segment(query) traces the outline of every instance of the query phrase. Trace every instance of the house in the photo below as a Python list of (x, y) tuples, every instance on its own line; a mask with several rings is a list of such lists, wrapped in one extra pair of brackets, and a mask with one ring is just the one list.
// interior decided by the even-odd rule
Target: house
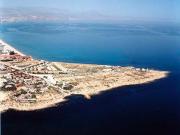
[(14, 83), (10, 82), (7, 82), (7, 84), (6, 82), (2, 88), (2, 90), (7, 91), (13, 91), (17, 90), (17, 89)]

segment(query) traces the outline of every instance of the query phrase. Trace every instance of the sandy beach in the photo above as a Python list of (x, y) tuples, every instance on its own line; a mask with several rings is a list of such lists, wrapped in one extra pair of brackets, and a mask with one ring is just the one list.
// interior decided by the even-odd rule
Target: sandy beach
[(13, 51), (23, 56), (25, 56), (25, 54), (16, 49), (1, 39), (0, 40), (0, 46), (3, 45), (4, 45), (6, 49)]

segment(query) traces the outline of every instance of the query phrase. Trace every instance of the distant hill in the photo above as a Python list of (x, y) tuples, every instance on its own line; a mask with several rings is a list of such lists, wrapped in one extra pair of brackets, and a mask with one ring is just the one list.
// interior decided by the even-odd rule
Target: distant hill
[(110, 20), (114, 18), (114, 17), (109, 16), (101, 14), (102, 13), (93, 12), (73, 13), (69, 12), (69, 11), (52, 8), (47, 8), (49, 9), (43, 8), (3, 8), (5, 9), (1, 9), (0, 15), (1, 17), (0, 19), (1, 23), (4, 22), (10, 22), (27, 21), (69, 21), (86, 20)]

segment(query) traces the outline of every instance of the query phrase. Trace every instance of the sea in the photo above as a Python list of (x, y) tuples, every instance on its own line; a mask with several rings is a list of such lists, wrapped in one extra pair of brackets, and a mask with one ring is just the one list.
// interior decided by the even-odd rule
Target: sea
[(4, 23), (0, 25), (0, 38), (27, 55), (31, 55), (36, 59), (41, 59), (49, 61), (55, 61), (75, 63), (84, 63), (120, 66), (132, 66), (136, 67), (168, 71), (170, 72), (169, 76), (151, 83), (139, 85), (126, 86), (114, 89), (110, 91), (105, 91), (93, 96), (90, 100), (85, 99), (82, 95), (72, 95), (68, 97), (66, 101), (54, 107), (36, 111), (21, 111), (9, 110), (1, 114), (1, 129), (2, 135), (70, 135), (74, 134), (83, 135), (90, 135), (94, 134), (103, 135), (180, 135), (180, 24), (173, 22), (132, 22), (127, 22), (40, 22), (22, 22)]

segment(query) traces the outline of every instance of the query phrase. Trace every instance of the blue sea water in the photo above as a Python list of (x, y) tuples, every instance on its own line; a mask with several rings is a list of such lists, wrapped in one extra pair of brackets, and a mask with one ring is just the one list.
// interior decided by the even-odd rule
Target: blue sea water
[(88, 63), (112, 65), (129, 66), (142, 67), (170, 71), (171, 73), (168, 77), (149, 84), (143, 85), (131, 86), (120, 88), (93, 96), (91, 100), (87, 100), (79, 95), (73, 95), (67, 98), (68, 101), (56, 107), (34, 112), (19, 112), (11, 110), (2, 114), (2, 131), (3, 135), (30, 134), (46, 135), (47, 134), (59, 135), (66, 134), (109, 134), (116, 134), (129, 135), (133, 134), (152, 135), (180, 135), (180, 45), (180, 25), (173, 23), (90, 23), (40, 22), (20, 22), (18, 23), (8, 23), (1, 25), (1, 38), (21, 51), (28, 55), (32, 55), (35, 59), (42, 59), (50, 61), (60, 61), (82, 63)]
[(73, 23), (42, 23), (24, 22), (19, 23), (14, 23), (6, 24), (2, 26), (2, 33), (1, 37), (6, 41), (21, 51), (38, 59), (42, 59), (52, 61), (64, 61), (68, 62), (89, 63), (127, 66), (128, 65), (143, 67), (155, 68), (167, 70), (173, 70), (179, 68), (180, 64), (180, 26), (177, 24), (129, 24), (122, 24), (124, 23), (117, 24)]

